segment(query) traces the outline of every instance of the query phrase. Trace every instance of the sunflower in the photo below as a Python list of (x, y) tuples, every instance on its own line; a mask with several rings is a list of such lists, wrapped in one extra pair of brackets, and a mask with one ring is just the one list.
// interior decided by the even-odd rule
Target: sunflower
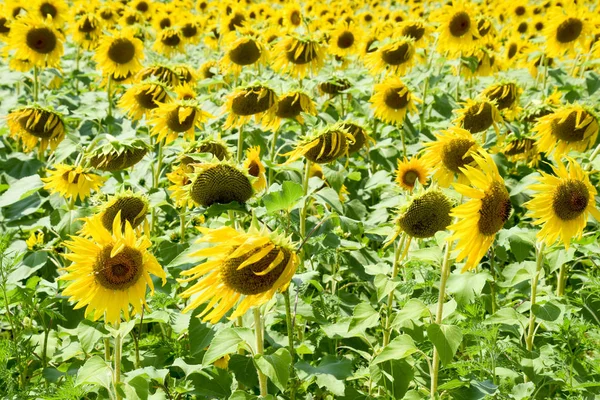
[(348, 154), (349, 145), (355, 141), (354, 137), (343, 127), (342, 123), (337, 123), (315, 131), (311, 135), (305, 138), (298, 143), (293, 151), (281, 155), (289, 157), (288, 161), (284, 164), (288, 164), (303, 156), (312, 162), (321, 164), (330, 163), (343, 156)]
[(15, 50), (14, 57), (19, 59), (26, 60), (34, 66), (41, 68), (51, 67), (49, 68), (59, 67), (60, 59), (64, 52), (63, 43), (63, 36), (55, 27), (50, 18), (46, 20), (28, 15), (20, 18), (11, 23), (10, 42), (10, 47)]
[(354, 141), (350, 143), (348, 149), (348, 153), (351, 154), (356, 152), (365, 147), (369, 148), (370, 144), (376, 142), (369, 134), (366, 128), (357, 123), (350, 121), (345, 121), (341, 123), (341, 128), (349, 133), (353, 137)]
[(492, 18), (484, 15), (479, 15), (476, 20), (478, 37), (476, 38), (478, 45), (490, 44), (494, 43), (496, 38), (497, 33), (494, 27)]
[(167, 188), (169, 189), (171, 197), (177, 208), (187, 207), (191, 209), (195, 204), (190, 195), (189, 194), (189, 189), (192, 182), (190, 175), (194, 170), (191, 164), (194, 161), (184, 160), (188, 156), (183, 156), (183, 158), (178, 166), (172, 168), (172, 172), (166, 174), (167, 179), (173, 184)]
[(410, 69), (414, 63), (415, 53), (414, 39), (407, 37), (401, 37), (383, 45), (378, 47), (376, 51), (370, 53), (365, 56), (365, 66), (369, 69), (372, 74), (379, 74), (383, 72), (394, 75), (404, 75), (408, 69)]
[(107, 135), (107, 140), (98, 144), (92, 149), (87, 157), (88, 163), (96, 169), (104, 171), (120, 171), (131, 167), (137, 164), (153, 148), (142, 139), (120, 139)]
[(450, 241), (458, 239), (456, 250), (460, 250), (456, 261), (467, 259), (462, 272), (474, 269), (486, 253), (494, 240), (496, 233), (500, 231), (510, 216), (512, 208), (508, 191), (493, 159), (486, 152), (482, 151), (472, 156), (478, 168), (468, 165), (461, 168), (471, 186), (460, 184), (454, 184), (455, 190), (464, 196), (472, 199), (454, 208), (450, 214), (458, 220), (448, 228), (454, 233), (446, 240)]
[(200, 75), (201, 79), (210, 79), (214, 77), (219, 73), (218, 68), (218, 64), (216, 61), (212, 60), (208, 61), (201, 65), (200, 70)]
[(574, 6), (569, 6), (565, 7), (556, 7), (549, 11), (546, 18), (547, 24), (544, 30), (544, 34), (546, 38), (546, 50), (549, 57), (562, 57), (566, 52), (574, 54), (577, 43), (583, 48), (585, 42), (593, 29), (593, 25), (581, 16), (586, 16), (590, 11), (582, 7), (578, 8)]
[(423, 186), (427, 183), (429, 173), (429, 169), (426, 163), (416, 157), (412, 157), (410, 161), (408, 161), (405, 156), (403, 160), (399, 159), (397, 161), (396, 181), (400, 187), (409, 191), (413, 190), (417, 181)]
[(255, 122), (263, 124), (267, 126), (273, 124), (273, 119), (276, 115), (278, 98), (274, 90), (262, 85), (254, 85), (245, 87), (239, 89), (227, 96), (224, 111), (229, 114), (223, 128), (228, 129), (235, 127), (239, 127), (245, 124), (254, 116)]
[(184, 22), (183, 22), (177, 26), (183, 40), (187, 44), (196, 45), (200, 43), (202, 32), (203, 34), (203, 28), (201, 20), (195, 16), (190, 16), (186, 15)]
[(558, 240), (568, 249), (572, 238), (580, 239), (590, 214), (598, 221), (600, 221), (600, 212), (595, 205), (596, 188), (591, 184), (588, 175), (575, 160), (568, 158), (568, 168), (560, 159), (556, 159), (557, 167), (552, 166), (555, 176), (540, 171), (541, 177), (537, 178), (539, 183), (528, 187), (536, 192), (532, 200), (525, 204), (534, 220), (533, 225), (542, 225), (542, 229), (537, 234), (538, 239), (550, 246)]
[(470, 55), (470, 59), (476, 62), (471, 62), (464, 59), (460, 60), (460, 67), (461, 65), (460, 73), (464, 74), (465, 77), (470, 78), (481, 76), (490, 76), (503, 69), (499, 55), (496, 50), (494, 44), (488, 44), (484, 47), (481, 47), (476, 50)]
[(241, 37), (237, 37), (237, 35), (234, 31), (233, 33), (228, 34), (225, 41), (228, 45), (224, 55), (221, 61), (221, 68), (224, 72), (233, 74), (235, 76), (239, 75), (244, 67), (254, 65), (258, 66), (266, 63), (268, 59), (268, 52), (266, 48), (260, 40), (252, 35), (247, 34)]
[(159, 141), (165, 140), (165, 144), (169, 144), (177, 138), (181, 132), (186, 140), (191, 141), (195, 139), (195, 128), (201, 128), (203, 123), (213, 116), (201, 109), (197, 101), (193, 100), (177, 100), (170, 103), (160, 103), (158, 108), (154, 109), (149, 124), (153, 126), (150, 132), (151, 135), (157, 136)]
[(520, 94), (522, 90), (513, 81), (508, 83), (503, 83), (495, 84), (487, 88), (482, 92), (482, 96), (496, 102), (496, 107), (502, 114), (505, 119), (510, 120), (514, 119), (518, 115), (521, 110), (519, 103)]
[(62, 0), (38, 0), (34, 2), (30, 9), (28, 6), (29, 13), (45, 21), (49, 16), (54, 26), (61, 27), (67, 19), (68, 13), (69, 13), (67, 4)]
[(80, 166), (74, 166), (63, 164), (56, 164), (52, 166), (56, 169), (49, 171), (49, 176), (41, 179), (45, 183), (44, 188), (48, 190), (52, 193), (57, 193), (67, 199), (74, 201), (78, 198), (82, 201), (90, 195), (92, 191), (98, 191), (106, 179), (94, 173), (88, 168), (84, 168)]
[(229, 310), (236, 307), (229, 319), (234, 319), (245, 314), (248, 309), (260, 306), (272, 298), (278, 290), (282, 291), (286, 289), (298, 266), (299, 260), (290, 240), (266, 231), (253, 228), (246, 234), (229, 227), (222, 227), (217, 229), (197, 228), (204, 234), (197, 242), (215, 244), (215, 246), (197, 251), (191, 256), (208, 257), (210, 260), (183, 272), (181, 276), (189, 276), (179, 282), (198, 281), (182, 293), (182, 298), (193, 297), (183, 312), (188, 312), (209, 301), (208, 305), (199, 315), (203, 320), (217, 323)]
[(94, 58), (98, 65), (102, 70), (104, 75), (113, 75), (118, 78), (127, 76), (138, 72), (142, 68), (141, 61), (144, 58), (142, 41), (133, 36), (133, 30), (125, 30), (113, 32), (112, 36), (106, 35), (101, 39), (95, 53)]
[(173, 69), (165, 65), (157, 64), (141, 69), (136, 75), (136, 80), (139, 82), (152, 78), (154, 78), (160, 82), (168, 86), (173, 87), (179, 86), (181, 82), (179, 74)]
[(255, 146), (246, 150), (246, 157), (243, 166), (247, 173), (253, 177), (257, 178), (253, 184), (253, 188), (255, 192), (259, 192), (266, 189), (267, 183), (266, 176), (265, 174), (266, 170), (260, 159), (260, 146)]
[(154, 51), (167, 57), (172, 57), (173, 55), (185, 53), (184, 42), (180, 31), (174, 28), (165, 28), (158, 33), (155, 41), (152, 47)]
[[(211, 154), (219, 160), (227, 160), (231, 158), (231, 153), (227, 145), (227, 143), (220, 139), (207, 138), (199, 142), (193, 142), (185, 151), (186, 154), (192, 154), (196, 153), (200, 154), (204, 153), (207, 154)], [(181, 162), (193, 163), (194, 162), (193, 158), (186, 156), (181, 156)]]
[(589, 110), (579, 105), (569, 105), (561, 108), (548, 115), (540, 118), (533, 130), (537, 141), (538, 148), (542, 151), (548, 153), (554, 152), (557, 156), (573, 151), (583, 152), (594, 145), (598, 136), (599, 126), (596, 116)]
[(118, 102), (118, 106), (123, 109), (129, 118), (137, 121), (144, 117), (148, 118), (153, 109), (158, 108), (161, 103), (168, 103), (171, 99), (165, 85), (157, 82), (142, 82), (129, 87)]
[(233, 10), (230, 14), (223, 18), (221, 18), (221, 22), (220, 33), (225, 34), (236, 31), (236, 30), (245, 26), (247, 22), (247, 18), (245, 12), (240, 8), (236, 8), (238, 9)]
[(467, 100), (463, 107), (457, 111), (458, 117), (452, 122), (460, 127), (465, 129), (473, 134), (487, 131), (489, 127), (493, 126), (498, 136), (500, 133), (498, 125), (503, 121), (499, 112), (493, 101), (485, 99), (477, 100), (467, 99)]
[(541, 156), (534, 139), (525, 137), (521, 137), (521, 138), (510, 141), (503, 148), (502, 152), (507, 158), (513, 162), (524, 161), (531, 167), (536, 168), (541, 158)]
[(323, 66), (325, 55), (325, 51), (319, 41), (310, 37), (302, 37), (286, 36), (275, 45), (273, 50), (276, 55), (272, 64), (272, 68), (281, 73), (288, 73), (293, 76), (300, 79), (310, 74), (316, 74)]
[(152, 1), (146, 0), (134, 0), (134, 1), (130, 3), (130, 7), (132, 8), (146, 17), (147, 17), (151, 16), (154, 10), (153, 4)]
[(108, 27), (114, 26), (117, 22), (119, 16), (117, 11), (115, 8), (114, 3), (107, 2), (100, 4), (96, 12), (98, 16), (102, 19), (104, 23)]
[(183, 85), (184, 84), (192, 85), (196, 83), (198, 79), (197, 72), (192, 68), (185, 64), (181, 64), (173, 67), (173, 71), (179, 76), (180, 83)]
[(60, 114), (38, 106), (30, 106), (13, 111), (6, 117), (10, 132), (11, 137), (22, 140), (25, 151), (30, 151), (39, 143), (39, 151), (44, 152), (48, 146), (54, 151), (58, 145), (65, 137), (65, 124)]
[(302, 11), (298, 4), (288, 4), (282, 11), (283, 14), (288, 25), (292, 28), (298, 27), (302, 24), (303, 18)]
[(317, 111), (313, 101), (312, 100), (309, 95), (302, 91), (291, 91), (281, 96), (277, 102), (276, 117), (278, 118), (273, 121), (278, 121), (284, 119), (291, 119), (296, 120), (299, 124), (304, 124), (304, 119), (301, 114), (304, 113), (311, 115), (316, 115)]
[(415, 47), (419, 47), (426, 48), (429, 38), (432, 32), (432, 27), (423, 20), (417, 19), (403, 21), (399, 26), (399, 30), (398, 31), (400, 36), (408, 37), (413, 39), (413, 43)]
[(424, 156), (420, 159), (433, 170), (433, 179), (442, 187), (448, 187), (453, 181), (455, 176), (458, 176), (458, 183), (466, 182), (466, 178), (461, 168), (474, 162), (473, 155), (480, 147), (474, 137), (469, 131), (456, 127), (452, 127), (435, 135), (437, 140), (433, 142), (425, 143)]
[(97, 45), (102, 35), (102, 21), (95, 13), (87, 13), (77, 17), (71, 26), (71, 33), (74, 41), (85, 50), (93, 50)]
[(121, 311), (127, 321), (131, 315), (142, 314), (142, 307), (147, 308), (146, 299), (146, 287), (150, 286), (151, 296), (154, 290), (154, 285), (150, 274), (161, 278), (163, 285), (166, 281), (166, 274), (155, 258), (148, 250), (152, 244), (146, 235), (138, 236), (127, 220), (123, 230), (120, 212), (113, 222), (112, 233), (97, 219), (89, 220), (91, 239), (74, 236), (63, 244), (71, 251), (64, 256), (73, 263), (62, 270), (68, 272), (58, 279), (71, 282), (61, 294), (70, 296), (69, 301), (77, 302), (76, 308), (86, 307), (85, 316), (91, 315), (93, 320), (98, 320), (103, 314), (105, 322), (115, 324), (121, 321)]
[(342, 21), (331, 33), (329, 40), (329, 49), (330, 53), (340, 57), (345, 57), (357, 53), (362, 33), (359, 27), (355, 24)]
[(439, 13), (439, 26), (438, 30), (439, 34), (438, 45), (438, 49), (441, 53), (448, 52), (454, 55), (461, 53), (466, 54), (470, 53), (473, 49), (479, 36), (477, 22), (474, 16), (472, 5), (468, 6), (462, 1), (457, 1), (450, 5), (444, 7)]
[(374, 93), (369, 100), (373, 105), (375, 117), (376, 117), (387, 123), (401, 125), (406, 117), (407, 112), (413, 113), (417, 111), (415, 103), (421, 101), (410, 92), (408, 87), (397, 77), (391, 77), (374, 86)]
[(37, 231), (39, 232), (32, 231), (29, 238), (26, 241), (27, 248), (32, 251), (41, 250), (39, 249), (43, 248), (44, 242), (44, 233), (41, 231)]
[(186, 188), (187, 194), (195, 203), (204, 207), (208, 207), (215, 203), (220, 204), (227, 204), (234, 201), (242, 204), (249, 200), (254, 193), (253, 186), (256, 178), (248, 174), (246, 170), (242, 170), (234, 164), (224, 161), (218, 161), (209, 163), (191, 164), (194, 169), (193, 174), (189, 175), (191, 178), (191, 182)]
[[(79, 233), (84, 236), (88, 237), (92, 236), (89, 228), (97, 225), (94, 223), (90, 223), (90, 219), (97, 219), (107, 231), (112, 232), (115, 220), (119, 214), (122, 222), (128, 222), (134, 230), (142, 225), (146, 218), (149, 208), (149, 204), (148, 200), (145, 196), (133, 193), (129, 190), (114, 195), (106, 202), (102, 205), (98, 213), (91, 217), (83, 218), (86, 222)], [(125, 225), (121, 224), (121, 228), (125, 230)]]

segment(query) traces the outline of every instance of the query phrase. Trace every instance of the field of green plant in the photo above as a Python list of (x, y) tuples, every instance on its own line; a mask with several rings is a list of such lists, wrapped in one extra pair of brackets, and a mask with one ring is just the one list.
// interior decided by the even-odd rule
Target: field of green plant
[(234, 399), (460, 399), (600, 399), (600, 243), (599, 176), (600, 24), (597, 1), (517, 0), (343, 0), (337, 1), (186, 0), (4, 0), (0, 10), (0, 399)]

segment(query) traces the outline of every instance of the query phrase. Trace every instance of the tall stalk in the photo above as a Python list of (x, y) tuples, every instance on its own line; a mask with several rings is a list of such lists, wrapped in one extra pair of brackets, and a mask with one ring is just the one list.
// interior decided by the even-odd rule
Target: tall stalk
[[(535, 329), (535, 322), (536, 318), (533, 309), (536, 303), (537, 289), (539, 278), (540, 273), (543, 266), (543, 253), (545, 246), (543, 242), (537, 246), (536, 245), (537, 250), (536, 255), (536, 270), (532, 278), (531, 285), (530, 312), (530, 316), (527, 336), (526, 339), (526, 346), (528, 351), (531, 352), (533, 348)], [(525, 376), (525, 381), (527, 381), (527, 376)]]
[[(383, 347), (385, 347), (389, 344), (391, 335), (391, 323), (394, 299), (394, 290), (388, 294), (388, 297), (386, 311), (386, 316), (384, 332), (383, 341)], [(403, 234), (397, 245), (394, 252), (394, 257), (392, 274), (390, 280), (395, 279), (398, 274), (399, 265), (400, 265), (401, 254), (403, 253), (404, 245), (407, 237)]]
[(238, 132), (237, 153), (237, 163), (241, 163), (242, 158), (243, 154), (243, 147), (244, 135), (243, 137), (244, 132), (243, 125), (238, 128)]
[[(255, 325), (256, 346), (257, 350), (257, 354), (264, 355), (264, 345), (263, 328), (261, 319), (261, 312), (259, 307), (254, 307), (253, 309)], [(257, 372), (259, 381), (260, 393), (261, 397), (266, 397), (268, 393), (267, 388), (267, 378), (257, 367)]]
[(277, 140), (279, 135), (279, 127), (274, 130), (270, 151), (270, 159), (271, 167), (269, 168), (268, 177), (268, 186), (272, 185), (274, 172), (273, 166), (275, 162), (275, 157)]
[(39, 70), (37, 66), (34, 66), (34, 71), (33, 88), (34, 102), (38, 103), (39, 93)]
[[(308, 199), (305, 199), (303, 206), (301, 210), (300, 221), (300, 236), (303, 241), (306, 236), (306, 222), (308, 203)], [(311, 161), (309, 159), (305, 159), (305, 166), (303, 178), (303, 193), (306, 198), (308, 191), (308, 184), (311, 165)]]

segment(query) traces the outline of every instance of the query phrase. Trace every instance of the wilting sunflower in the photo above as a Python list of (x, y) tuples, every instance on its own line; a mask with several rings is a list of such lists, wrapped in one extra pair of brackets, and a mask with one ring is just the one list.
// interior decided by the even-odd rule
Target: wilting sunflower
[(274, 90), (262, 85), (254, 85), (246, 87), (240, 88), (227, 96), (224, 111), (229, 114), (223, 128), (227, 129), (244, 125), (253, 117), (257, 123), (268, 125), (272, 124), (277, 110), (277, 96)]
[(348, 154), (354, 153), (365, 147), (369, 148), (370, 144), (376, 142), (369, 134), (366, 128), (358, 123), (347, 120), (341, 123), (341, 128), (349, 133), (353, 137), (354, 141), (349, 144), (348, 150)]
[(522, 161), (526, 162), (530, 167), (535, 168), (541, 159), (541, 156), (534, 139), (523, 137), (508, 142), (501, 151), (507, 158), (513, 162)]
[(494, 27), (494, 23), (493, 19), (488, 16), (484, 15), (478, 16), (476, 21), (478, 34), (477, 42), (480, 46), (494, 43), (496, 39), (496, 31)]
[(114, 195), (100, 207), (99, 213), (91, 217), (83, 218), (86, 222), (79, 233), (84, 236), (88, 237), (92, 236), (90, 228), (97, 225), (94, 223), (90, 223), (90, 219), (97, 219), (107, 231), (112, 232), (115, 220), (119, 214), (122, 222), (121, 228), (125, 230), (125, 220), (129, 223), (134, 230), (139, 227), (146, 219), (149, 208), (149, 203), (146, 197), (128, 190)]
[(166, 103), (170, 102), (171, 98), (165, 85), (158, 82), (142, 82), (129, 87), (118, 102), (118, 106), (123, 109), (129, 118), (137, 121), (144, 117), (148, 118), (153, 109), (158, 108), (160, 103)]
[(88, 13), (76, 17), (70, 27), (70, 30), (74, 41), (85, 50), (91, 50), (95, 48), (99, 42), (99, 40), (102, 35), (102, 21), (95, 13)]
[(453, 121), (456, 125), (465, 129), (473, 134), (487, 131), (489, 127), (493, 126), (498, 136), (500, 133), (498, 123), (502, 123), (502, 118), (494, 102), (486, 99), (478, 100), (467, 99), (467, 100), (463, 108), (457, 110), (458, 117)]
[(312, 100), (309, 95), (302, 91), (291, 91), (281, 96), (277, 103), (276, 116), (277, 118), (273, 120), (278, 122), (283, 119), (295, 119), (299, 124), (304, 124), (304, 119), (301, 114), (304, 113), (311, 115), (316, 115), (317, 111), (313, 101)]
[(91, 238), (74, 236), (63, 244), (71, 251), (64, 256), (73, 263), (62, 270), (68, 273), (58, 279), (71, 282), (62, 293), (72, 301), (77, 302), (76, 308), (86, 307), (85, 316), (90, 315), (95, 321), (104, 315), (105, 322), (115, 324), (120, 322), (122, 313), (127, 321), (133, 315), (141, 314), (143, 307), (147, 308), (146, 299), (146, 289), (148, 285), (152, 295), (155, 288), (150, 274), (161, 278), (163, 285), (166, 281), (166, 274), (155, 258), (148, 250), (153, 245), (146, 235), (138, 236), (127, 220), (123, 230), (120, 213), (114, 220), (111, 232), (104, 227), (99, 219), (91, 219), (89, 230)]
[(255, 192), (259, 192), (266, 189), (267, 183), (266, 176), (265, 174), (266, 170), (260, 159), (260, 146), (255, 146), (246, 150), (246, 157), (243, 166), (246, 170), (248, 174), (256, 178), (252, 185)]
[(181, 84), (186, 84), (193, 85), (198, 79), (197, 73), (194, 69), (189, 66), (184, 64), (180, 64), (173, 67), (173, 71), (178, 75)]
[[(226, 160), (231, 158), (231, 153), (227, 145), (227, 143), (220, 139), (207, 138), (199, 142), (193, 142), (183, 153), (189, 154), (193, 154), (197, 153), (200, 154), (204, 153), (207, 154), (211, 154), (215, 157), (220, 160)], [(182, 157), (182, 163), (184, 160), (189, 163), (193, 163), (194, 161), (192, 158), (185, 156)]]
[(519, 103), (520, 94), (522, 90), (513, 82), (503, 83), (495, 84), (487, 88), (482, 92), (482, 96), (487, 98), (495, 102), (497, 108), (501, 113), (505, 119), (512, 120), (518, 115), (521, 110)]
[(397, 77), (391, 77), (374, 86), (374, 93), (370, 99), (374, 109), (374, 113), (376, 117), (387, 123), (401, 125), (405, 118), (407, 112), (413, 113), (417, 111), (415, 103), (421, 101), (412, 94), (407, 86)]
[(144, 58), (142, 41), (134, 37), (132, 30), (113, 31), (113, 35), (106, 35), (101, 39), (96, 51), (94, 58), (98, 65), (102, 70), (104, 75), (113, 75), (118, 78), (137, 73), (142, 68), (141, 61)]
[(152, 47), (153, 50), (167, 57), (171, 57), (177, 54), (181, 54), (185, 53), (185, 43), (183, 39), (180, 31), (174, 28), (165, 28), (158, 33), (155, 41)]
[(38, 17), (28, 15), (20, 18), (11, 23), (10, 42), (10, 47), (15, 50), (14, 57), (18, 59), (28, 60), (31, 65), (41, 68), (51, 67), (50, 68), (58, 67), (60, 63), (60, 58), (63, 54), (64, 50), (63, 45), (63, 36), (56, 28), (50, 19), (44, 20)]
[(30, 106), (10, 112), (6, 118), (10, 131), (10, 136), (14, 138), (22, 141), (25, 151), (31, 151), (35, 146), (39, 144), (39, 151), (44, 152), (48, 146), (54, 151), (58, 145), (65, 137), (65, 125), (61, 115), (53, 111), (37, 106)]
[(556, 159), (557, 167), (552, 166), (555, 176), (540, 171), (542, 176), (538, 179), (539, 183), (528, 187), (536, 192), (532, 200), (524, 205), (530, 210), (530, 214), (535, 220), (533, 225), (542, 225), (542, 229), (537, 234), (537, 238), (549, 246), (560, 240), (568, 250), (572, 238), (580, 238), (586, 225), (589, 213), (600, 222), (600, 211), (595, 207), (597, 190), (590, 182), (588, 175), (575, 160), (568, 158), (568, 169), (560, 159)]
[(334, 76), (319, 84), (319, 91), (325, 94), (327, 94), (333, 97), (352, 87), (352, 84), (346, 79), (338, 76)]
[(250, 175), (247, 171), (242, 169), (230, 162), (224, 161), (214, 161), (216, 162), (192, 164), (194, 171), (191, 175), (191, 182), (186, 188), (188, 195), (195, 203), (204, 207), (208, 207), (215, 203), (220, 204), (226, 204), (235, 201), (242, 204), (249, 200), (254, 193), (253, 184), (256, 178)]
[(181, 132), (186, 140), (191, 141), (195, 139), (195, 128), (201, 128), (203, 123), (207, 121), (212, 116), (201, 109), (197, 101), (193, 100), (177, 100), (170, 103), (160, 103), (159, 107), (153, 110), (151, 119), (148, 124), (153, 125), (150, 135), (157, 136), (159, 141), (165, 140), (165, 145), (174, 141)]
[(221, 69), (227, 73), (231, 73), (235, 76), (239, 75), (245, 67), (256, 65), (264, 65), (268, 59), (268, 51), (261, 41), (254, 35), (247, 33), (240, 37), (234, 32), (227, 35), (225, 42), (227, 46), (224, 56), (221, 61)]
[(171, 87), (175, 87), (179, 85), (181, 81), (178, 73), (174, 70), (164, 65), (159, 64), (146, 67), (139, 71), (136, 75), (136, 80), (140, 82), (149, 79), (153, 78), (166, 85)]
[(417, 181), (423, 186), (427, 183), (429, 172), (428, 166), (423, 161), (416, 157), (412, 157), (410, 161), (408, 161), (405, 156), (403, 160), (399, 159), (397, 160), (396, 181), (400, 187), (409, 191), (413, 190)]
[(248, 309), (260, 306), (272, 298), (278, 290), (282, 291), (286, 289), (294, 274), (299, 263), (299, 259), (289, 239), (267, 232), (264, 228), (260, 231), (253, 228), (246, 234), (229, 227), (222, 227), (217, 229), (199, 228), (203, 235), (197, 243), (211, 243), (216, 245), (196, 252), (191, 256), (208, 257), (210, 260), (183, 272), (181, 276), (189, 276), (179, 282), (198, 281), (182, 293), (182, 298), (193, 297), (183, 312), (191, 311), (207, 301), (207, 306), (199, 315), (203, 320), (217, 323), (229, 310), (236, 307), (229, 319), (234, 319), (245, 314)]
[(48, 170), (48, 177), (42, 179), (45, 183), (44, 188), (48, 190), (52, 193), (57, 193), (67, 199), (75, 201), (78, 197), (82, 201), (90, 195), (92, 191), (98, 191), (103, 184), (106, 178), (93, 173), (90, 169), (79, 166), (74, 166), (63, 164), (54, 164), (54, 170)]
[(362, 33), (359, 27), (354, 23), (350, 23), (346, 21), (342, 21), (331, 33), (329, 40), (329, 49), (330, 53), (340, 57), (345, 57), (358, 52), (361, 36), (362, 38)]
[(470, 78), (480, 76), (489, 76), (503, 69), (500, 58), (493, 44), (488, 44), (484, 47), (481, 47), (475, 50), (470, 56), (471, 58), (476, 60), (476, 63), (467, 62), (466, 60), (461, 60), (459, 69), (461, 68), (459, 72), (464, 75), (464, 77)]
[(439, 29), (438, 50), (441, 52), (448, 52), (454, 55), (461, 53), (466, 54), (470, 53), (473, 49), (479, 36), (477, 22), (474, 14), (472, 5), (468, 6), (461, 1), (458, 1), (439, 10)]
[(475, 268), (491, 246), (497, 232), (500, 231), (510, 216), (512, 208), (508, 191), (493, 159), (483, 151), (473, 155), (477, 168), (469, 165), (461, 168), (464, 174), (469, 181), (471, 185), (454, 184), (455, 190), (464, 196), (472, 199), (454, 208), (450, 214), (458, 220), (448, 228), (454, 233), (446, 240), (450, 241), (458, 239), (456, 250), (460, 250), (457, 256), (457, 262), (467, 259), (462, 271), (467, 271)]
[(562, 57), (566, 52), (573, 53), (578, 42), (583, 49), (585, 42), (592, 31), (593, 25), (585, 17), (589, 11), (584, 7), (568, 6), (556, 7), (549, 11), (546, 19), (547, 23), (544, 32), (546, 39), (546, 49), (549, 57)]
[(355, 141), (354, 137), (344, 128), (342, 123), (337, 123), (314, 132), (309, 136), (299, 142), (294, 150), (281, 156), (290, 156), (286, 164), (290, 163), (302, 156), (315, 163), (323, 164), (330, 163), (343, 156), (348, 154), (349, 145)]
[(275, 55), (272, 65), (273, 69), (282, 73), (288, 73), (297, 78), (303, 78), (309, 74), (316, 74), (324, 64), (325, 52), (319, 41), (310, 37), (302, 37), (286, 36), (275, 45), (273, 51)]
[(87, 157), (89, 164), (98, 170), (107, 171), (118, 171), (129, 168), (136, 164), (153, 148), (142, 139), (127, 139), (117, 138), (107, 135), (107, 141), (101, 142), (92, 149)]
[(599, 124), (595, 115), (589, 110), (579, 105), (568, 105), (538, 119), (538, 122), (534, 128), (535, 136), (539, 150), (548, 153), (554, 152), (558, 156), (573, 151), (583, 152), (595, 144), (599, 130)]
[(365, 56), (365, 64), (372, 74), (376, 75), (384, 72), (393, 75), (404, 75), (408, 69), (410, 69), (414, 63), (415, 53), (414, 39), (407, 37), (401, 37), (383, 45), (379, 46), (376, 51), (370, 53)]
[(420, 159), (430, 167), (433, 171), (433, 180), (438, 183), (441, 187), (448, 187), (453, 181), (456, 175), (458, 178), (458, 182), (462, 183), (467, 181), (462, 169), (465, 166), (474, 162), (473, 153), (479, 149), (479, 145), (471, 133), (461, 128), (455, 127), (449, 129), (436, 134), (435, 133), (436, 141), (425, 143), (424, 156)]
[(398, 208), (398, 215), (395, 221), (396, 228), (392, 235), (385, 240), (386, 245), (391, 244), (403, 232), (411, 238), (426, 239), (434, 236), (437, 232), (446, 230), (452, 221), (450, 214), (453, 204), (451, 200), (437, 187), (432, 187), (426, 190), (421, 189), (418, 193), (413, 194), (408, 203)]

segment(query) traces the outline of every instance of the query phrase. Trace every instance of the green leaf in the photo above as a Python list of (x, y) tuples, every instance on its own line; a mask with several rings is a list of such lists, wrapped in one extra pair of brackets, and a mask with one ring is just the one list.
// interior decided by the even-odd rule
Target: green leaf
[(533, 382), (528, 382), (526, 383), (521, 383), (514, 386), (511, 392), (510, 397), (516, 400), (522, 400), (529, 399), (535, 390), (535, 386)]
[(345, 359), (340, 360), (333, 356), (325, 356), (316, 368), (304, 361), (296, 363), (296, 368), (298, 372), (298, 376), (302, 381), (306, 381), (310, 378), (315, 378), (318, 386), (326, 388), (337, 396), (343, 396), (345, 391), (345, 386), (343, 380), (352, 375), (352, 361)]
[(0, 207), (5, 207), (15, 203), (27, 197), (43, 187), (43, 183), (39, 175), (35, 174), (35, 175), (28, 176), (11, 183), (10, 188), (0, 196)]
[(532, 307), (532, 310), (535, 316), (540, 319), (545, 321), (550, 322), (554, 321), (558, 319), (561, 313), (561, 309), (550, 301), (548, 301), (542, 305), (538, 304), (534, 304)]
[(339, 214), (343, 214), (344, 212), (342, 203), (340, 202), (339, 195), (336, 191), (331, 188), (327, 187), (322, 189), (315, 194), (316, 197), (324, 202), (330, 206), (333, 210)]
[(76, 330), (78, 338), (82, 348), (86, 353), (90, 353), (103, 336), (109, 332), (103, 329), (101, 330), (102, 325), (91, 321), (86, 319), (81, 321), (78, 326)]
[(448, 292), (453, 295), (458, 304), (463, 305), (471, 303), (478, 297), (480, 296), (487, 280), (491, 280), (491, 275), (486, 271), (478, 273), (470, 272), (461, 273), (459, 272), (451, 274), (448, 278), (447, 287)]
[(494, 314), (486, 319), (483, 324), (496, 324), (517, 325), (521, 336), (525, 330), (525, 327), (528, 322), (528, 318), (525, 316), (519, 313), (511, 307), (507, 307), (499, 310)]
[(462, 340), (463, 336), (459, 327), (454, 325), (444, 325), (432, 324), (427, 327), (427, 332), (430, 339), (434, 344), (437, 350), (443, 365), (445, 365), (451, 362)]
[(391, 294), (402, 281), (398, 279), (391, 280), (388, 275), (382, 274), (377, 274), (374, 280), (374, 284), (376, 289), (377, 295), (377, 301), (380, 302), (387, 296)]
[(302, 185), (292, 181), (285, 181), (280, 188), (279, 185), (272, 185), (269, 189), (269, 193), (262, 197), (264, 206), (269, 214), (272, 214), (278, 211), (283, 210), (290, 212), (297, 206), (304, 194)]
[(193, 365), (195, 364), (189, 364), (185, 362), (182, 358), (178, 358), (173, 361), (173, 362), (171, 366), (174, 367), (178, 367), (182, 369), (184, 371), (186, 378), (195, 373), (202, 373), (205, 367), (203, 365), (199, 364)]
[(378, 325), (379, 321), (379, 312), (374, 309), (368, 302), (364, 302), (357, 305), (354, 310), (353, 315), (349, 325), (349, 331), (358, 332), (363, 332), (367, 329)]
[(397, 313), (392, 323), (392, 327), (396, 327), (403, 326), (408, 322), (414, 322), (420, 319), (427, 310), (428, 308), (421, 300), (414, 298), (410, 298), (406, 303), (402, 309)]
[(408, 335), (402, 334), (391, 341), (381, 352), (373, 361), (373, 364), (378, 364), (386, 361), (393, 360), (397, 360), (405, 358), (418, 351), (418, 349), (415, 344), (412, 338)]
[(76, 382), (76, 386), (87, 384), (99, 385), (102, 386), (108, 390), (110, 390), (112, 379), (112, 370), (109, 364), (100, 357), (98, 356), (93, 356), (78, 370)]
[(414, 376), (414, 371), (411, 365), (405, 360), (391, 360), (390, 362), (386, 362), (379, 366), (382, 372), (380, 383), (385, 387), (389, 388), (393, 399), (399, 399), (403, 398)]
[(209, 325), (203, 322), (195, 315), (193, 315), (189, 322), (189, 326), (188, 330), (190, 347), (190, 356), (195, 358), (204, 352), (211, 342), (215, 334)]
[(268, 355), (261, 355), (259, 354), (255, 356), (254, 361), (258, 369), (271, 380), (280, 391), (284, 392), (290, 375), (290, 367), (292, 359), (288, 350), (284, 348), (280, 348), (275, 353)]
[(517, 262), (522, 262), (529, 258), (534, 250), (534, 244), (529, 237), (526, 237), (522, 235), (511, 235), (508, 239), (510, 246), (511, 253), (514, 255)]
[(240, 346), (253, 353), (255, 353), (252, 344), (254, 340), (254, 335), (252, 330), (247, 328), (227, 328), (219, 332), (218, 332), (211, 342), (209, 347), (203, 358), (202, 364), (207, 365), (211, 364), (215, 361), (228, 354), (236, 352)]

